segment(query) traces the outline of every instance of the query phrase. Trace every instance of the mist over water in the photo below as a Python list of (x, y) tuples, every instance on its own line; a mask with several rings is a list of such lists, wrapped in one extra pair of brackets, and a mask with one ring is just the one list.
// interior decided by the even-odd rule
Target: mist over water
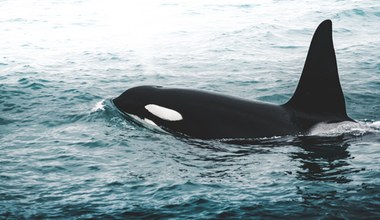
[[(376, 1), (253, 1), (119, 1), (82, 0), (58, 1), (5, 1), (0, 2), (0, 219), (41, 218), (177, 219), (254, 218), (263, 219), (368, 218), (377, 219), (380, 215), (380, 115), (380, 4)], [(321, 125), (313, 129), (309, 136), (265, 138), (261, 139), (205, 141), (175, 136), (140, 126), (122, 117), (110, 101), (130, 87), (146, 84), (199, 89), (280, 104), (286, 102), (295, 90), (314, 30), (325, 18), (333, 21), (333, 37), (342, 87), (345, 95), (348, 115), (360, 123), (355, 124)]]

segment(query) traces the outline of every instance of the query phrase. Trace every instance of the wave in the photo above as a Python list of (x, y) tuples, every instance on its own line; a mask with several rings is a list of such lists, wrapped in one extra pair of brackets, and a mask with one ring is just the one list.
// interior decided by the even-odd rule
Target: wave
[(361, 136), (370, 133), (380, 133), (380, 121), (370, 122), (364, 122), (358, 121), (357, 123), (353, 122), (349, 122), (329, 123), (322, 123), (318, 124), (312, 128), (308, 134), (308, 136), (338, 136), (346, 134), (349, 134), (355, 136)]
[(105, 109), (105, 105), (106, 105), (105, 103), (106, 99), (104, 99), (100, 101), (95, 104), (95, 106), (91, 109), (91, 113), (97, 112), (100, 111), (104, 111)]

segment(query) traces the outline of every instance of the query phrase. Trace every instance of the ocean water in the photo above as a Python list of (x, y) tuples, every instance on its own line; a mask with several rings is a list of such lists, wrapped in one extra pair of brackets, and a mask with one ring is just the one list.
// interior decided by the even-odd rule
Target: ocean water
[[(152, 1), (84, 0), (51, 1), (21, 0), (17, 1), (1, 0), (0, 8), (0, 219), (100, 218), (105, 219), (228, 219), (380, 219), (380, 4), (377, 0), (294, 1), (258, 0), (187, 1), (163, 0)], [(288, 136), (238, 142), (216, 140), (208, 141), (179, 137), (144, 128), (124, 119), (113, 106), (111, 100), (130, 87), (147, 84), (207, 90), (257, 100), (281, 104), (289, 99), (297, 85), (312, 35), (318, 24), (325, 19), (332, 19), (335, 49), (349, 116), (360, 122), (354, 125), (345, 123), (335, 126), (321, 125), (308, 136)]]

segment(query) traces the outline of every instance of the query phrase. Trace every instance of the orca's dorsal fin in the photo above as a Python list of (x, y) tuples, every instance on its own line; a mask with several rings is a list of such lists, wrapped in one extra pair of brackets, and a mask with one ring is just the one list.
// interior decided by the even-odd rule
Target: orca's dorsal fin
[(292, 108), (296, 111), (304, 114), (311, 115), (318, 118), (322, 118), (321, 120), (329, 121), (352, 120), (347, 116), (344, 98), (338, 75), (338, 71), (332, 36), (332, 24), (331, 20), (324, 20), (318, 27), (313, 36), (299, 83), (293, 96), (285, 105)]

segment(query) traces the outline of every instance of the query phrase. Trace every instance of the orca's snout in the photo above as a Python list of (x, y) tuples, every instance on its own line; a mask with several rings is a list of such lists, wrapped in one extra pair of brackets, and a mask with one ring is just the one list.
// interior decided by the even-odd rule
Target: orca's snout
[(113, 102), (116, 107), (121, 111), (127, 113), (136, 115), (140, 115), (143, 113), (142, 110), (147, 103), (148, 103), (151, 98), (151, 93), (152, 95), (153, 90), (157, 90), (159, 88), (152, 86), (140, 86), (138, 87), (130, 88), (116, 98), (113, 99)]
[(140, 104), (138, 100), (138, 96), (131, 91), (130, 92), (131, 89), (126, 90), (126, 91), (116, 98), (113, 99), (113, 102), (116, 107), (121, 111), (127, 113), (134, 114), (141, 104)]

